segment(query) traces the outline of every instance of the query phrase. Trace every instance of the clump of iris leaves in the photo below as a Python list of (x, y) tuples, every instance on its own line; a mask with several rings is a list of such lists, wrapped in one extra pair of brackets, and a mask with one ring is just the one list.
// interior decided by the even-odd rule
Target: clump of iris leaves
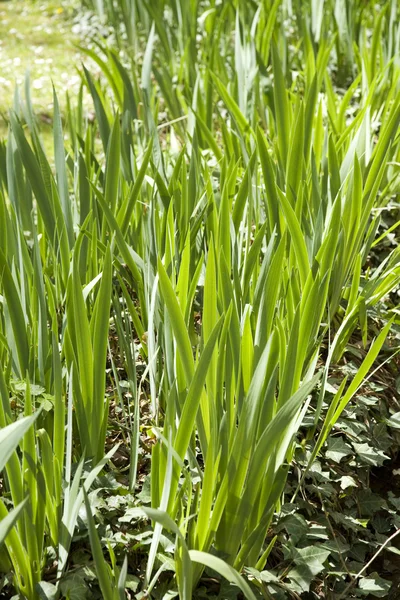
[[(398, 381), (400, 251), (397, 242), (400, 149), (399, 12), (398, 1), (278, 0), (220, 2), (216, 0), (86, 1), (81, 10), (96, 11), (99, 35), (81, 49), (88, 61), (78, 68), (82, 81), (77, 98), (67, 97), (64, 115), (54, 90), (53, 153), (48, 157), (27, 87), (10, 108), (8, 137), (0, 145), (0, 454), (0, 594), (5, 598), (189, 599), (194, 598), (395, 598), (399, 588), (397, 528), (400, 499), (398, 452), (400, 420)], [(87, 114), (84, 94), (92, 97), (93, 112)]]

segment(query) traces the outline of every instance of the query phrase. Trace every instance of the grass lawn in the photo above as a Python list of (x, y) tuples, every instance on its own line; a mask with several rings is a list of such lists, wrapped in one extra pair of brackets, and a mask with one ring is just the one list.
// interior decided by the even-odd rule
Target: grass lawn
[(53, 106), (52, 83), (57, 93), (62, 112), (65, 106), (67, 90), (72, 98), (78, 93), (81, 79), (78, 70), (83, 57), (75, 45), (81, 42), (89, 26), (82, 25), (77, 19), (72, 3), (64, 3), (48, 0), (35, 1), (15, 0), (0, 1), (0, 59), (2, 67), (0, 73), (0, 137), (6, 135), (8, 124), (8, 111), (13, 104), (16, 86), (19, 88), (20, 96), (24, 98), (25, 77), (29, 75), (31, 97), (35, 112), (40, 120), (45, 147), (52, 146), (52, 133), (51, 129)]

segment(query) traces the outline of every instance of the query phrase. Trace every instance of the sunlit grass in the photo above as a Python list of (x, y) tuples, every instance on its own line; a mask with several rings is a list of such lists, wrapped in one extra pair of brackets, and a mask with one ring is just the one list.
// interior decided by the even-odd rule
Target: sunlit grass
[(0, 3), (0, 57), (1, 63), (0, 112), (7, 112), (12, 104), (16, 84), (23, 87), (26, 71), (30, 72), (32, 99), (37, 112), (47, 114), (52, 113), (52, 80), (60, 93), (68, 89), (75, 94), (79, 88), (79, 77), (75, 69), (80, 60), (80, 54), (73, 45), (79, 38), (72, 33), (70, 21), (64, 17), (62, 5), (54, 2), (26, 2), (18, 0)]

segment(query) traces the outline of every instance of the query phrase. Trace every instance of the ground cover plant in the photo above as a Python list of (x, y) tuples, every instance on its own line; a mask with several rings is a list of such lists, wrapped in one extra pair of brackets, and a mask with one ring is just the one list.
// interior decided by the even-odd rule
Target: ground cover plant
[[(7, 137), (0, 145), (0, 428), (0, 566), (3, 597), (40, 598), (322, 598), (385, 597), (398, 587), (394, 566), (400, 497), (396, 486), (379, 490), (373, 468), (394, 470), (400, 420), (397, 388), (399, 250), (397, 245), (400, 119), (399, 54), (400, 32), (398, 2), (229, 1), (85, 2), (85, 8), (98, 12), (103, 33), (79, 48), (86, 64), (77, 66), (80, 92), (60, 106), (60, 90), (53, 89), (52, 151), (45, 144), (27, 86), (10, 107)], [(385, 564), (370, 558), (392, 554), (392, 577), (384, 578)], [(84, 93), (90, 95), (94, 114), (85, 109)]]

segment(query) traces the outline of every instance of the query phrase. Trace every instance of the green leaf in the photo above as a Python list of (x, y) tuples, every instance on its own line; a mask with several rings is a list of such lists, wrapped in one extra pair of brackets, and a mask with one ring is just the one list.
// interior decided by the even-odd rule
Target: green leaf
[(211, 358), (213, 354), (223, 322), (224, 317), (221, 317), (211, 332), (206, 345), (202, 353), (189, 388), (178, 429), (175, 444), (175, 448), (180, 457), (183, 459), (187, 450), (201, 397), (202, 390), (211, 362)]
[(25, 434), (30, 428), (38, 417), (39, 411), (33, 415), (24, 417), (21, 419), (1, 429), (0, 430), (0, 472), (3, 470), (5, 465)]
[(172, 327), (175, 335), (178, 348), (184, 369), (186, 378), (188, 384), (190, 383), (194, 372), (194, 361), (192, 348), (182, 312), (179, 306), (174, 290), (163, 265), (160, 259), (158, 259), (158, 270), (160, 282), (160, 287), (163, 299), (167, 308)]
[(54, 139), (54, 152), (58, 189), (62, 210), (64, 216), (66, 229), (70, 246), (72, 247), (74, 239), (73, 224), (70, 197), (69, 195), (65, 156), (64, 142), (61, 118), (58, 100), (54, 87), (53, 88), (54, 118), (53, 117)]
[(400, 429), (400, 412), (396, 412), (398, 413), (393, 414), (390, 418), (385, 420), (386, 424), (390, 427), (396, 429)]
[(244, 136), (247, 132), (252, 131), (250, 125), (247, 120), (245, 116), (244, 116), (235, 100), (221, 81), (215, 74), (210, 71), (210, 74), (212, 81), (224, 103), (228, 109), (237, 126), (240, 133)]
[(335, 462), (340, 463), (341, 459), (350, 454), (352, 454), (352, 450), (350, 446), (346, 444), (341, 436), (337, 437), (336, 436), (328, 439), (328, 447), (325, 453), (326, 458), (333, 460)]
[(275, 116), (278, 138), (278, 144), (283, 165), (286, 165), (289, 151), (289, 136), (291, 121), (290, 107), (283, 73), (281, 63), (276, 45), (273, 43), (272, 50), (272, 59), (274, 78), (274, 83), (273, 87), (274, 95), (274, 100)]
[(40, 581), (36, 586), (36, 590), (41, 600), (57, 600), (58, 596), (58, 591), (57, 586), (49, 582), (44, 581)]
[(101, 591), (104, 599), (107, 600), (113, 600), (114, 596), (113, 590), (115, 590), (114, 584), (111, 579), (109, 567), (104, 559), (103, 552), (97, 532), (91, 510), (89, 499), (87, 493), (83, 489), (83, 493), (86, 510), (90, 542), (97, 574)]
[(371, 466), (375, 466), (382, 465), (384, 461), (389, 459), (389, 457), (385, 455), (383, 451), (371, 446), (367, 443), (352, 443), (357, 456), (363, 463)]
[(350, 476), (345, 476), (347, 475), (340, 477), (340, 485), (343, 490), (347, 489), (349, 487), (357, 487), (357, 484), (354, 478)]
[(99, 125), (99, 129), (104, 151), (107, 152), (109, 136), (110, 136), (110, 126), (104, 106), (102, 100), (94, 82), (89, 72), (83, 64), (83, 68), (91, 96), (92, 96), (95, 109), (96, 115)]
[(307, 280), (308, 274), (310, 270), (310, 266), (308, 258), (307, 248), (305, 243), (304, 236), (295, 212), (284, 194), (278, 189), (279, 199), (286, 221), (290, 233), (293, 246), (301, 279), (302, 287), (304, 288)]
[(324, 564), (323, 564), (330, 554), (330, 550), (318, 545), (317, 545), (299, 549), (293, 549), (293, 557), (296, 563), (296, 567), (288, 572), (288, 578), (295, 584), (297, 591), (304, 592), (309, 592), (310, 584), (314, 577), (324, 570)]
[(221, 559), (208, 553), (195, 550), (190, 550), (189, 553), (190, 559), (194, 562), (200, 563), (215, 571), (226, 579), (240, 588), (247, 600), (256, 600), (256, 598), (247, 582), (240, 575), (236, 570)]
[(357, 497), (357, 501), (360, 508), (360, 512), (361, 516), (366, 517), (371, 516), (378, 511), (386, 507), (386, 503), (384, 499), (379, 495), (374, 493), (369, 489), (363, 489), (358, 492)]
[(9, 320), (8, 336), (13, 340), (17, 355), (15, 358), (18, 362), (19, 374), (20, 378), (24, 377), (29, 370), (29, 351), (26, 320), (23, 308), (21, 302), (21, 298), (5, 256), (0, 249), (0, 278), (3, 288), (3, 292), (7, 302), (7, 311), (6, 324)]
[(10, 117), (11, 127), (17, 143), (25, 169), (34, 193), (49, 237), (50, 243), (54, 243), (55, 221), (53, 211), (41, 170), (38, 161), (27, 140), (21, 125), (14, 113), (10, 113)]
[(68, 598), (70, 600), (87, 600), (89, 593), (89, 588), (83, 576), (80, 576), (75, 574), (71, 574), (64, 578), (60, 582), (60, 590), (64, 597)]
[[(16, 522), (20, 516), (26, 505), (29, 499), (27, 498), (22, 502), (15, 508), (4, 518), (0, 520), (0, 549), (9, 532)], [(1, 453), (1, 447), (0, 450)]]
[(298, 548), (293, 550), (294, 560), (298, 563), (303, 563), (308, 565), (312, 569), (320, 568), (321, 564), (325, 561), (330, 554), (330, 550), (328, 550), (322, 546), (318, 545), (314, 545), (303, 548)]
[(293, 544), (297, 544), (303, 536), (305, 536), (309, 530), (309, 526), (306, 520), (301, 514), (295, 513), (284, 518), (279, 525), (279, 531), (283, 526), (292, 539)]
[(388, 597), (388, 594), (392, 586), (392, 582), (384, 579), (380, 577), (378, 573), (374, 572), (367, 577), (361, 578), (359, 582), (358, 587), (362, 595), (365, 596), (371, 595), (375, 597), (382, 598)]
[(119, 119), (118, 112), (115, 117), (114, 124), (108, 141), (106, 167), (105, 180), (105, 201), (110, 208), (113, 214), (115, 214), (119, 183), (120, 175), (121, 138)]

